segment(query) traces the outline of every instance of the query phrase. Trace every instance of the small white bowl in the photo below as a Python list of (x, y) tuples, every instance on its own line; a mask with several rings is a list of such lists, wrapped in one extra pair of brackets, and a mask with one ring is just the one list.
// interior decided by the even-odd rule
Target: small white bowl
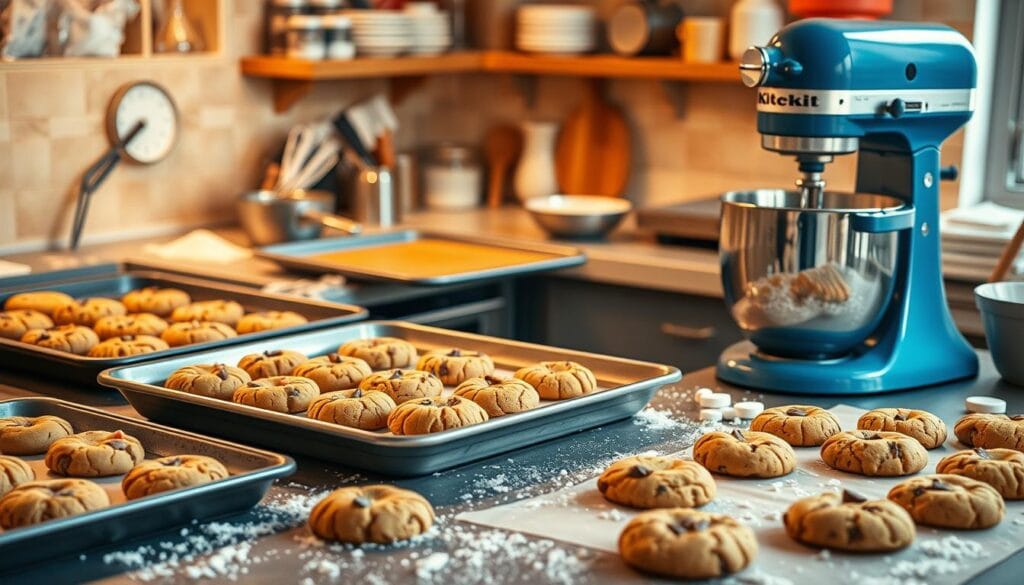
[(524, 202), (524, 206), (540, 226), (552, 235), (563, 237), (595, 237), (605, 235), (617, 226), (633, 207), (627, 199), (598, 196), (568, 195), (552, 195), (544, 197), (533, 198)]

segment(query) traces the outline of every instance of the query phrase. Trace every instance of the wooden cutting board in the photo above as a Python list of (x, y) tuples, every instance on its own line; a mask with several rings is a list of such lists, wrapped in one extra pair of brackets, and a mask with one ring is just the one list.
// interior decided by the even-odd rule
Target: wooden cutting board
[(558, 139), (556, 149), (556, 176), (563, 193), (585, 195), (623, 196), (629, 175), (631, 142), (628, 125), (621, 109), (605, 100), (599, 82), (587, 83), (587, 92), (583, 102), (569, 117), (564, 124)]

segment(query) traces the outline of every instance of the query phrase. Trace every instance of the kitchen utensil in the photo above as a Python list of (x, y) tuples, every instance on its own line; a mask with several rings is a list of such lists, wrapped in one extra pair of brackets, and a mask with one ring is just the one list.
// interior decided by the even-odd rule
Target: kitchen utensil
[(378, 161), (371, 155), (367, 147), (349, 118), (347, 111), (342, 111), (331, 120), (333, 125), (345, 142), (359, 157), (367, 166), (376, 166)]
[(1019, 254), (1021, 248), (1024, 243), (1024, 221), (1022, 221), (1012, 239), (1006, 246), (1002, 253), (996, 266), (989, 278), (988, 282), (992, 283), (1002, 281), (1012, 266)]
[(519, 128), (509, 125), (498, 125), (489, 129), (485, 137), (484, 148), (488, 169), (488, 186), (487, 203), (489, 207), (500, 207), (504, 198), (504, 188), (506, 177), (520, 155), (523, 147), (523, 136)]
[[(177, 426), (209, 432), (254, 444), (259, 444), (393, 476), (419, 476), (454, 467), (629, 417), (642, 409), (661, 386), (678, 381), (682, 376), (674, 367), (565, 349), (543, 346), (401, 322), (375, 322), (352, 327), (340, 327), (305, 335), (299, 335), (135, 367), (108, 370), (101, 378), (101, 383), (117, 388), (143, 416)], [(567, 400), (543, 402), (535, 409), (491, 419), (483, 423), (429, 435), (398, 436), (385, 432), (364, 431), (301, 416), (278, 413), (164, 388), (163, 381), (177, 368), (198, 363), (234, 363), (245, 354), (288, 347), (312, 357), (334, 351), (345, 341), (384, 336), (406, 339), (421, 352), (459, 347), (487, 353), (505, 377), (520, 367), (551, 359), (578, 361), (593, 371), (599, 384), (596, 392)]]
[(555, 123), (524, 121), (521, 125), (523, 137), (523, 149), (517, 165), (514, 177), (514, 191), (517, 198), (522, 202), (532, 198), (550, 195), (558, 192), (555, 164), (555, 145), (558, 129)]
[(784, 15), (775, 0), (740, 0), (732, 6), (730, 13), (728, 40), (728, 54), (731, 59), (738, 61), (742, 56), (746, 49), (752, 46), (762, 46), (767, 44), (775, 32), (784, 25)]
[(677, 31), (681, 42), (683, 61), (690, 63), (717, 63), (722, 61), (725, 28), (723, 19), (715, 17), (686, 17)]
[(991, 282), (975, 287), (975, 302), (980, 311), (985, 333), (985, 337), (995, 365), (1001, 376), (1007, 381), (1019, 386), (1024, 386), (1024, 346), (1021, 342), (1024, 337), (1024, 282)]
[(362, 224), (381, 227), (388, 227), (401, 222), (400, 208), (396, 199), (395, 187), (391, 169), (383, 166), (376, 166), (371, 168), (361, 169), (351, 175), (348, 191), (351, 210), (354, 218)]
[(259, 246), (291, 241), (318, 238), (325, 227), (332, 228), (347, 234), (357, 234), (361, 232), (361, 226), (357, 222), (332, 214), (335, 199), (330, 193), (311, 191), (294, 191), (286, 194), (264, 191), (254, 191), (242, 195), (237, 204), (240, 223), (253, 243)]
[(563, 126), (558, 138), (556, 154), (556, 173), (561, 192), (566, 194), (587, 195), (623, 196), (629, 175), (631, 140), (629, 129), (621, 109), (607, 102), (602, 94), (599, 82), (588, 83), (583, 103), (572, 113)]
[(523, 204), (536, 222), (546, 231), (555, 236), (573, 238), (588, 238), (604, 236), (616, 227), (629, 212), (632, 206), (628, 200), (598, 196), (562, 195), (530, 199)]
[[(727, 193), (723, 198), (720, 246), (722, 282), (729, 310), (750, 340), (728, 348), (719, 359), (717, 375), (725, 381), (751, 387), (822, 394), (871, 393), (938, 384), (977, 375), (977, 355), (955, 327), (944, 292), (939, 233), (940, 143), (968, 120), (973, 109), (976, 66), (968, 41), (950, 27), (929, 24), (811, 19), (794, 22), (776, 34), (770, 47), (753, 47), (745, 53), (740, 66), (745, 85), (758, 88), (758, 124), (763, 148), (796, 158), (801, 176), (794, 191), (769, 190)], [(858, 152), (855, 194), (826, 192), (823, 171), (834, 156)], [(850, 292), (837, 294), (831, 275), (823, 281), (823, 273), (839, 274)], [(796, 76), (778, 73), (797, 62), (802, 72)], [(907, 39), (931, 38), (925, 45), (907, 43)]]
[(287, 179), (278, 182), (277, 192), (285, 196), (294, 191), (306, 190), (311, 188), (336, 166), (339, 160), (338, 152), (341, 145), (340, 141), (332, 136), (320, 143), (309, 159), (296, 168)]
[(651, 55), (668, 55), (674, 53), (679, 45), (676, 33), (676, 29), (683, 17), (683, 10), (678, 4), (670, 2), (661, 4), (647, 0), (630, 0), (617, 6), (609, 18), (607, 26), (608, 43), (615, 52), (624, 56)]

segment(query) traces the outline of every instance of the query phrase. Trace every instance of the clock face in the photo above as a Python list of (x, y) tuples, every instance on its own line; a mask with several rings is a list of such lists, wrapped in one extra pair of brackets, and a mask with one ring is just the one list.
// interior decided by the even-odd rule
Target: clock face
[(178, 133), (177, 109), (169, 94), (161, 87), (154, 83), (145, 81), (130, 84), (121, 88), (113, 99), (108, 115), (108, 129), (112, 135), (110, 140), (118, 140), (126, 136), (140, 120), (146, 123), (142, 129), (123, 149), (125, 155), (134, 162), (145, 164), (152, 164), (166, 157), (174, 147)]

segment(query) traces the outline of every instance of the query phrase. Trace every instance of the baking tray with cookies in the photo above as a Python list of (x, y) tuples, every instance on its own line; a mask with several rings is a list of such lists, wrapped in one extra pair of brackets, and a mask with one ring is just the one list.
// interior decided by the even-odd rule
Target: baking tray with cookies
[(295, 462), (289, 457), (173, 429), (52, 398), (24, 398), (0, 401), (0, 495), (0, 572), (189, 524), (194, 520), (204, 521), (245, 511), (260, 502), (275, 480), (295, 472)]
[(156, 421), (387, 475), (408, 477), (429, 474), (633, 416), (648, 403), (660, 387), (681, 380), (679, 369), (669, 366), (399, 322), (368, 322), (304, 333), (107, 370), (100, 375), (100, 383), (118, 389), (140, 414)]
[(515, 242), (494, 238), (433, 233), (428, 231), (405, 229), (351, 237), (326, 238), (272, 245), (257, 250), (256, 254), (288, 268), (306, 272), (341, 274), (354, 279), (388, 281), (406, 284), (440, 286), (479, 280), (502, 278), (581, 265), (586, 261), (584, 253), (577, 248), (556, 244)]
[(254, 340), (354, 322), (368, 317), (365, 309), (357, 306), (272, 294), (227, 284), (154, 271), (138, 270), (68, 279), (67, 272), (54, 272), (50, 282), (41, 274), (28, 285), (0, 290), (0, 359), (15, 368), (95, 386), (96, 376), (104, 369)]

